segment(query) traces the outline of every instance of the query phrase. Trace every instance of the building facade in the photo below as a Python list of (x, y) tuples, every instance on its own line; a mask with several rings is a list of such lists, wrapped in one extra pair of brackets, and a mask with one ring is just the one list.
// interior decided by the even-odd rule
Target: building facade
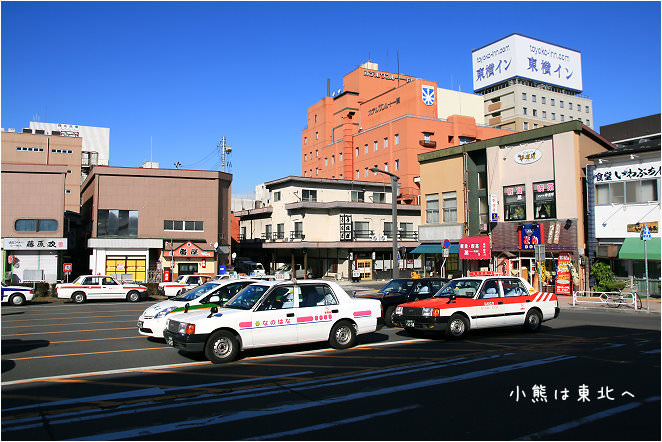
[(135, 281), (160, 280), (163, 274), (172, 279), (182, 274), (216, 274), (218, 264), (228, 264), (230, 249), (230, 198), (231, 176), (225, 172), (95, 166), (83, 184), (81, 215), (89, 238), (86, 244), (91, 251), (89, 266), (91, 272), (123, 275)]
[(581, 52), (537, 40), (517, 34), (511, 34), (503, 39), (472, 51), (474, 92), (482, 95), (484, 99), (484, 114), (486, 123), (492, 126), (519, 131), (528, 130), (573, 120), (577, 120), (589, 128), (593, 127), (593, 109), (592, 100), (582, 95)]
[(416, 154), (488, 138), (512, 132), (483, 126), (482, 98), (475, 95), (439, 89), (436, 82), (405, 75), (379, 71), (377, 63), (366, 63), (343, 77), (343, 88), (332, 96), (330, 94), (308, 109), (307, 127), (302, 131), (302, 177), (389, 182), (388, 176), (371, 172), (374, 167), (398, 175), (400, 179), (399, 201), (409, 204), (418, 204), (419, 190), (418, 182), (419, 170)]
[[(3, 162), (1, 177), (2, 216), (1, 217), (2, 237), (3, 281), (18, 282), (44, 281), (54, 283), (63, 276), (62, 267), (68, 244), (65, 228), (65, 194), (68, 167), (42, 164), (24, 164)], [(3, 136), (3, 155), (6, 148)], [(45, 152), (31, 152), (39, 156)]]
[[(298, 177), (287, 177), (263, 184), (268, 198), (263, 201), (260, 208), (235, 212), (240, 219), (242, 254), (262, 263), (273, 271), (283, 264), (294, 264), (310, 271), (314, 277), (335, 277), (341, 279), (349, 279), (355, 270), (359, 271), (362, 279), (377, 279), (390, 278), (392, 267), (392, 243), (393, 235), (391, 186), (386, 184), (363, 181)], [(417, 239), (420, 216), (420, 206), (398, 204), (397, 231), (399, 248), (411, 250), (418, 245)], [(408, 275), (414, 268), (420, 268), (420, 264), (402, 253), (399, 263), (402, 272)]]
[[(419, 238), (423, 244), (448, 240), (459, 245), (458, 257), (467, 270), (489, 269), (525, 277), (532, 283), (543, 285), (558, 266), (560, 256), (570, 261), (576, 272), (575, 285), (582, 288), (585, 280), (581, 270), (586, 268), (587, 231), (586, 168), (590, 163), (587, 156), (613, 150), (614, 146), (589, 128), (577, 121), (573, 121), (420, 155), (421, 168), (422, 216)], [(542, 272), (537, 265), (535, 250), (537, 245), (545, 245), (545, 266)]]
[(103, 165), (109, 165), (110, 129), (103, 127), (96, 127), (73, 124), (55, 123), (37, 122), (31, 121), (28, 128), (35, 133), (41, 132), (47, 134), (58, 134), (62, 136), (78, 137), (83, 139), (82, 150), (83, 153), (82, 160), (84, 166)]
[(80, 209), (81, 167), (81, 154), (83, 139), (79, 137), (14, 132), (2, 131), (2, 150), (1, 159), (3, 166), (7, 163), (43, 165), (63, 166), (66, 173), (63, 192), (65, 200), (64, 210), (79, 213)]

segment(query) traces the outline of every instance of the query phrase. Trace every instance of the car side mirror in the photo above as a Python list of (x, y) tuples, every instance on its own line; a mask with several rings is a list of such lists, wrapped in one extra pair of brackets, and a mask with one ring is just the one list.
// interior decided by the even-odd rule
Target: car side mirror
[(455, 302), (456, 300), (456, 296), (455, 294), (451, 294), (449, 297), (449, 301), (447, 303)]
[(220, 297), (217, 295), (215, 295), (210, 297), (208, 302), (210, 303), (214, 303), (216, 304), (220, 303)]
[(189, 303), (186, 303), (184, 307), (184, 313), (188, 313), (189, 307)]
[(209, 318), (218, 312), (218, 308), (217, 306), (213, 306), (210, 310), (210, 313), (207, 318)]

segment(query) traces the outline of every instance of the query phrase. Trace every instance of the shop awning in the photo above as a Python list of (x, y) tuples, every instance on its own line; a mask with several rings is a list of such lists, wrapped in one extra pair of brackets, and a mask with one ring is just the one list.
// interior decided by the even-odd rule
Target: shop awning
[[(421, 244), (408, 253), (410, 254), (443, 254), (444, 247), (440, 244)], [(458, 245), (452, 243), (449, 249), (449, 253), (453, 253), (458, 254)]]
[[(644, 260), (644, 241), (638, 238), (625, 238), (618, 255), (619, 259)], [(657, 238), (653, 238), (647, 242), (647, 258), (650, 260), (654, 260), (661, 261), (661, 238)]]

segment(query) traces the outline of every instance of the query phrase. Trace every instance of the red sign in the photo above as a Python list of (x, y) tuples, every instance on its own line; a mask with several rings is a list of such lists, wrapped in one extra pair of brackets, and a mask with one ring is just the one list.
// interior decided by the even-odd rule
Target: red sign
[(72, 264), (70, 263), (64, 263), (63, 266), (63, 272), (66, 273), (71, 273), (72, 271)]
[(8, 255), (8, 264), (14, 264), (15, 259), (15, 255)]
[(471, 259), (475, 260), (490, 259), (491, 246), (490, 245), (490, 238), (487, 236), (476, 236), (472, 237), (465, 237), (460, 239), (459, 244), (459, 259)]
[(558, 257), (557, 273), (555, 287), (555, 294), (570, 295), (572, 290), (571, 274), (570, 269), (570, 262), (571, 264), (570, 256), (566, 255), (562, 255)]
[(163, 250), (163, 257), (177, 257), (206, 258), (214, 256), (214, 251), (204, 250), (189, 241), (180, 245), (172, 251), (170, 250)]

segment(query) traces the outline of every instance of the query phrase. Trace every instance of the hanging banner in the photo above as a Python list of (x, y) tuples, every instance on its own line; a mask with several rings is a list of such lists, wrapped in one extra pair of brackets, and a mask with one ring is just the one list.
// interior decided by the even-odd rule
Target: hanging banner
[(570, 267), (571, 261), (569, 255), (561, 255), (558, 259), (557, 271), (555, 287), (555, 293), (558, 295), (570, 295), (572, 291), (571, 274)]

